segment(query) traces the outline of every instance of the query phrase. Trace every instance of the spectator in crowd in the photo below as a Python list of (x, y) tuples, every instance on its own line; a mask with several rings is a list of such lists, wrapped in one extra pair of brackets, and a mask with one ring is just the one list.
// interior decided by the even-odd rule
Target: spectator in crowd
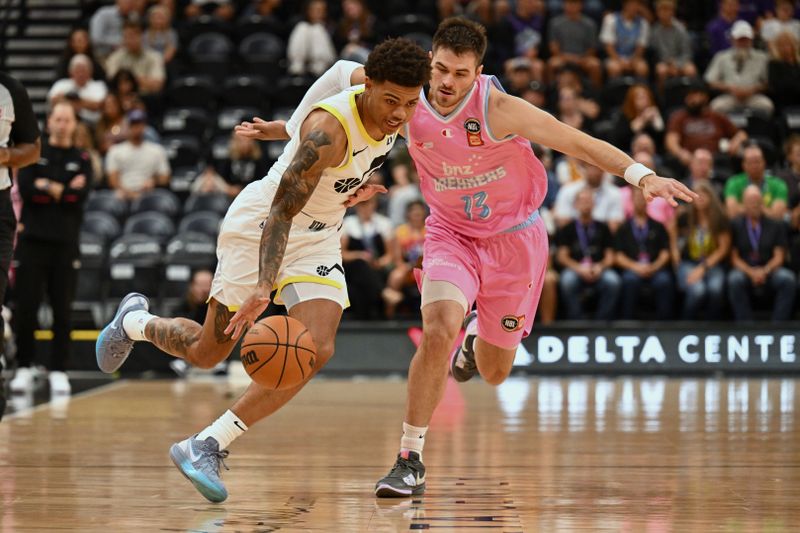
[(699, 148), (704, 148), (714, 154), (720, 152), (720, 141), (727, 138), (727, 153), (733, 155), (737, 154), (742, 144), (747, 138), (746, 132), (740, 130), (724, 115), (708, 108), (708, 90), (700, 81), (689, 88), (685, 97), (685, 109), (676, 110), (669, 118), (665, 140), (665, 146), (669, 154), (675, 158), (684, 166), (688, 166), (691, 161), (693, 152)]
[(727, 49), (731, 46), (730, 33), (732, 26), (738, 17), (739, 7), (739, 0), (720, 0), (719, 5), (719, 15), (706, 25), (705, 31), (708, 41), (709, 52), (713, 55), (723, 50)]
[(16, 329), (20, 370), (11, 384), (12, 390), (19, 392), (32, 391), (32, 367), (36, 351), (34, 335), (39, 307), (45, 292), (53, 312), (53, 337), (50, 361), (48, 365), (51, 393), (69, 394), (71, 387), (65, 371), (70, 351), (71, 307), (76, 285), (79, 253), (79, 237), (84, 205), (93, 178), (89, 155), (74, 146), (74, 134), (78, 121), (73, 107), (64, 101), (54, 106), (47, 120), (48, 137), (38, 163), (19, 171), (18, 180), (23, 205), (15, 254), (16, 278)]
[(231, 22), (235, 15), (235, 7), (231, 0), (190, 0), (184, 11), (184, 15), (187, 21), (192, 21), (203, 15), (210, 15), (224, 22)]
[(576, 219), (579, 214), (576, 210), (576, 198), (579, 191), (586, 189), (594, 193), (592, 219), (606, 224), (614, 233), (624, 220), (623, 208), (620, 189), (604, 178), (603, 172), (600, 168), (581, 162), (586, 179), (564, 185), (559, 189), (556, 199), (554, 211), (557, 226), (562, 227)]
[(519, 96), (532, 82), (536, 80), (534, 73), (533, 65), (529, 59), (524, 57), (517, 57), (506, 62), (505, 75), (506, 80), (505, 89), (511, 94)]
[(123, 29), (123, 46), (111, 54), (106, 63), (107, 75), (114, 77), (121, 69), (131, 70), (135, 78), (141, 95), (148, 95), (160, 93), (165, 81), (165, 75), (164, 59), (158, 52), (144, 47), (142, 29), (138, 23), (126, 22)]
[(766, 162), (761, 148), (755, 144), (751, 144), (744, 149), (742, 163), (742, 172), (732, 176), (726, 181), (724, 192), (727, 214), (729, 218), (733, 219), (745, 213), (743, 193), (748, 185), (756, 185), (762, 192), (760, 196), (764, 202), (764, 215), (779, 221), (783, 220), (787, 212), (789, 198), (786, 183), (781, 179), (766, 173)]
[(563, 88), (568, 87), (574, 89), (578, 95), (578, 99), (579, 106), (583, 114), (593, 120), (596, 120), (600, 115), (601, 110), (598, 101), (596, 92), (590, 87), (586, 87), (580, 74), (575, 67), (569, 66), (564, 66), (561, 71), (556, 74), (555, 85), (555, 91), (556, 93)]
[[(281, 4), (281, 0), (251, 0), (242, 10), (240, 17), (240, 21), (254, 16), (259, 16), (268, 27), (278, 29), (283, 25), (278, 16), (277, 12)], [(281, 37), (285, 37), (284, 33), (280, 33)]]
[(692, 157), (688, 167), (688, 173), (683, 181), (689, 188), (694, 188), (701, 183), (707, 183), (714, 189), (718, 197), (722, 197), (723, 189), (723, 185), (716, 181), (712, 181), (714, 177), (713, 158), (711, 152), (703, 148), (698, 148), (692, 153)]
[(580, 104), (580, 97), (576, 90), (570, 87), (564, 87), (559, 90), (556, 116), (561, 121), (577, 129), (593, 134), (594, 122), (591, 118), (584, 114)]
[(209, 163), (203, 172), (193, 181), (191, 188), (192, 192), (205, 194), (217, 192), (225, 194), (233, 198), (249, 183), (264, 176), (269, 169), (267, 163), (263, 160), (261, 148), (254, 139), (236, 135), (234, 131), (231, 135), (229, 146), (229, 159), (224, 162), (218, 170)]
[(164, 65), (169, 64), (173, 59), (177, 51), (178, 43), (178, 37), (177, 33), (171, 26), (171, 17), (170, 12), (166, 7), (159, 5), (153, 5), (148, 12), (148, 26), (143, 38), (144, 46), (161, 54)]
[(583, 4), (582, 0), (566, 0), (563, 6), (564, 12), (550, 21), (548, 28), (550, 55), (548, 63), (551, 73), (557, 72), (566, 65), (570, 65), (580, 68), (582, 72), (590, 78), (595, 87), (599, 88), (602, 83), (602, 73), (601, 64), (596, 52), (598, 31), (596, 23), (582, 13)]
[(393, 150), (394, 158), (390, 171), (392, 183), (388, 200), (387, 214), (395, 228), (406, 221), (406, 211), (408, 204), (416, 200), (421, 200), (422, 196), (419, 186), (419, 177), (405, 147), (396, 146)]
[(548, 110), (547, 89), (543, 83), (534, 80), (521, 89), (518, 96), (522, 99), (541, 109)]
[(599, 320), (610, 320), (614, 318), (621, 285), (619, 275), (613, 270), (614, 260), (613, 238), (607, 224), (593, 219), (595, 191), (585, 186), (577, 194), (574, 199), (574, 208), (578, 215), (576, 219), (559, 229), (556, 237), (557, 251), (556, 260), (562, 268), (559, 283), (561, 296), (567, 319), (576, 320), (585, 318), (581, 299), (585, 288), (596, 288), (598, 303), (595, 317)]
[(798, 104), (800, 92), (800, 41), (788, 33), (781, 33), (770, 44), (771, 57), (768, 67), (768, 82), (769, 90), (775, 105), (779, 109)]
[(657, 20), (652, 29), (650, 44), (654, 51), (656, 62), (656, 75), (658, 84), (661, 88), (667, 79), (680, 76), (695, 77), (698, 73), (693, 61), (693, 55), (691, 39), (685, 26), (675, 18), (676, 0), (657, 0), (656, 5)]
[(270, 167), (264, 159), (260, 145), (253, 139), (239, 136), (232, 132), (229, 145), (229, 157), (220, 170), (220, 174), (228, 185), (227, 194), (234, 197), (249, 183), (266, 175)]
[(747, 21), (736, 21), (731, 31), (731, 37), (734, 41), (733, 47), (717, 53), (713, 58), (705, 74), (705, 79), (712, 89), (724, 93), (712, 99), (711, 108), (719, 113), (729, 113), (735, 110), (754, 110), (770, 116), (774, 108), (772, 101), (763, 93), (767, 90), (768, 56), (765, 52), (753, 48), (754, 31)]
[(599, 37), (600, 41), (605, 47), (607, 56), (606, 63), (606, 70), (609, 78), (614, 78), (627, 74), (635, 75), (641, 78), (647, 78), (649, 70), (644, 54), (649, 41), (649, 23), (641, 14), (641, 0), (623, 0), (621, 11), (607, 14), (604, 18)]
[(170, 175), (170, 169), (166, 151), (161, 145), (145, 140), (146, 114), (141, 110), (135, 109), (128, 114), (129, 136), (127, 141), (113, 145), (108, 151), (106, 158), (106, 171), (109, 187), (117, 192), (120, 197), (128, 199), (134, 199), (138, 197), (144, 192), (159, 186), (167, 186)]
[(342, 232), (342, 256), (353, 317), (359, 319), (368, 320), (381, 318), (383, 314), (382, 293), (385, 282), (385, 273), (392, 261), (393, 233), (391, 223), (388, 218), (376, 212), (377, 198), (374, 197), (355, 206), (356, 214), (345, 217)]
[(122, 42), (123, 25), (128, 20), (135, 17), (134, 0), (116, 0), (115, 4), (102, 7), (95, 12), (90, 21), (90, 38), (95, 51), (103, 59), (116, 49)]
[(359, 58), (364, 62), (375, 42), (375, 18), (362, 0), (342, 0), (342, 15), (334, 34), (334, 44), (342, 57)]
[(678, 286), (685, 295), (681, 316), (682, 320), (696, 320), (701, 318), (713, 320), (721, 319), (724, 294), (725, 271), (723, 267), (731, 248), (731, 238), (728, 220), (717, 194), (708, 180), (695, 183), (693, 190), (700, 196), (691, 204), (687, 204), (678, 220), (678, 238), (673, 256), (680, 259), (677, 270)]
[(89, 188), (93, 187), (102, 180), (103, 172), (103, 163), (102, 158), (97, 149), (91, 128), (87, 123), (79, 122), (76, 127), (74, 138), (74, 147), (88, 155), (91, 165), (94, 182), (89, 184)]
[(539, 48), (542, 42), (545, 25), (546, 10), (543, 0), (517, 0), (514, 10), (501, 22), (499, 30), (495, 40), (496, 44), (501, 50), (501, 55), (504, 60), (516, 57), (523, 57), (528, 59), (531, 63), (533, 78), (540, 81), (544, 80), (544, 63), (539, 57)]
[(118, 96), (113, 92), (106, 95), (101, 108), (101, 115), (95, 129), (95, 140), (100, 154), (105, 155), (110, 147), (114, 144), (122, 142), (128, 138), (128, 125), (125, 118), (125, 115)]
[(327, 22), (327, 3), (323, 0), (308, 0), (305, 11), (305, 19), (298, 22), (292, 31), (288, 39), (287, 54), (289, 63), (288, 70), (291, 75), (307, 75), (320, 76), (333, 64), (337, 57), (333, 42), (326, 26)]
[(734, 317), (737, 321), (753, 320), (752, 300), (755, 292), (768, 293), (772, 300), (772, 321), (785, 321), (791, 318), (795, 296), (796, 283), (794, 274), (783, 266), (786, 257), (787, 237), (784, 223), (764, 215), (764, 202), (760, 188), (756, 185), (748, 185), (743, 194), (744, 214), (732, 222), (732, 268), (728, 275), (728, 299), (732, 306)]
[(782, 33), (787, 32), (794, 38), (796, 42), (800, 42), (800, 21), (795, 18), (795, 6), (796, 2), (793, 0), (775, 0), (775, 17), (765, 20), (762, 24), (760, 30), (760, 34), (763, 40), (770, 44)]
[(205, 269), (199, 269), (193, 273), (190, 284), (187, 290), (186, 295), (179, 307), (174, 310), (174, 316), (183, 317), (202, 324), (205, 320), (213, 277), (213, 273), (209, 270)]
[(646, 203), (641, 189), (635, 188), (631, 193), (633, 200), (634, 212), (632, 217), (618, 229), (615, 240), (616, 263), (622, 272), (621, 318), (629, 320), (634, 318), (642, 287), (649, 285), (653, 293), (653, 303), (657, 318), (662, 321), (671, 318), (673, 309), (674, 291), (672, 275), (668, 268), (670, 263), (670, 243), (668, 234), (663, 225), (647, 216)]
[(382, 293), (385, 306), (385, 315), (388, 320), (394, 318), (397, 306), (405, 300), (409, 299), (409, 292), (418, 300), (419, 293), (414, 275), (414, 268), (422, 268), (423, 244), (425, 233), (425, 220), (428, 214), (427, 205), (421, 200), (414, 200), (406, 206), (406, 222), (396, 228), (392, 250), (392, 260), (393, 268), (389, 274), (386, 286)]
[(645, 84), (636, 84), (628, 89), (622, 107), (615, 116), (612, 137), (616, 146), (629, 146), (634, 136), (640, 133), (646, 133), (655, 141), (659, 143), (663, 137), (665, 124), (654, 97), (650, 89)]
[(141, 98), (139, 92), (139, 87), (137, 79), (131, 71), (127, 69), (120, 69), (111, 79), (109, 83), (109, 89), (116, 95), (123, 112), (126, 113), (141, 105)]
[(59, 79), (69, 77), (69, 65), (72, 57), (79, 54), (83, 54), (89, 57), (92, 62), (92, 66), (93, 78), (99, 80), (106, 80), (105, 71), (101, 62), (97, 60), (90, 40), (88, 31), (84, 28), (80, 27), (76, 27), (71, 31), (67, 41), (67, 46), (62, 53), (57, 68), (57, 76)]
[(785, 167), (776, 174), (786, 183), (788, 192), (789, 206), (792, 210), (793, 227), (800, 227), (800, 210), (796, 209), (800, 202), (800, 135), (794, 134), (787, 139), (784, 144), (784, 151), (786, 163)]
[(51, 107), (54, 103), (64, 100), (68, 100), (75, 107), (80, 119), (92, 124), (96, 123), (100, 117), (100, 109), (107, 92), (107, 88), (104, 81), (92, 79), (92, 63), (89, 57), (79, 53), (71, 59), (69, 67), (69, 77), (56, 81), (47, 94)]

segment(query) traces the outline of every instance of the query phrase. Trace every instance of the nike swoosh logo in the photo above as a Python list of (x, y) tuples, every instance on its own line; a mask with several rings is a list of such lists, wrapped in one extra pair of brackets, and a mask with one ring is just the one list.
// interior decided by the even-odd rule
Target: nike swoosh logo
[(191, 463), (195, 463), (197, 461), (202, 458), (202, 454), (196, 454), (191, 443), (189, 443), (188, 446), (190, 461)]
[(355, 151), (354, 149), (352, 156), (355, 157), (359, 154), (365, 151), (369, 147), (366, 147), (358, 151)]
[(244, 428), (240, 425), (238, 420), (234, 420), (234, 423), (238, 429), (239, 428), (242, 432), (246, 431), (245, 428)]

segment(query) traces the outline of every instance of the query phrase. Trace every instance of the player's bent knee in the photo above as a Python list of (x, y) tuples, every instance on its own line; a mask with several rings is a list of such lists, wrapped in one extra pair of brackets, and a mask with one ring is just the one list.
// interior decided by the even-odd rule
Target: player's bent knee
[(229, 352), (216, 352), (209, 350), (192, 350), (187, 354), (186, 361), (198, 368), (203, 369), (212, 369), (229, 355)]
[(495, 386), (499, 385), (505, 381), (509, 374), (510, 373), (498, 368), (494, 368), (480, 374), (484, 381), (491, 385)]
[(316, 358), (317, 356), (317, 362), (315, 366), (320, 367), (327, 363), (331, 359), (333, 355), (335, 350), (335, 345), (333, 341), (317, 344)]

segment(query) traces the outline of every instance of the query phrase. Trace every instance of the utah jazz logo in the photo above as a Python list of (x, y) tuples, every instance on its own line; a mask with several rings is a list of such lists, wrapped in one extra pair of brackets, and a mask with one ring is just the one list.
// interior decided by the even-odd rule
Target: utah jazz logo
[(246, 365), (250, 365), (255, 363), (259, 361), (258, 356), (257, 358), (256, 352), (251, 350), (241, 355), (242, 362)]
[(358, 187), (372, 175), (376, 171), (382, 166), (386, 159), (386, 155), (384, 154), (376, 158), (372, 161), (368, 170), (364, 172), (361, 178), (344, 178), (337, 180), (334, 184), (334, 190), (338, 193), (347, 193)]
[(324, 277), (329, 275), (333, 270), (339, 270), (344, 276), (344, 272), (342, 266), (338, 264), (333, 264), (335, 265), (329, 267), (324, 265), (320, 265), (316, 267), (317, 274)]

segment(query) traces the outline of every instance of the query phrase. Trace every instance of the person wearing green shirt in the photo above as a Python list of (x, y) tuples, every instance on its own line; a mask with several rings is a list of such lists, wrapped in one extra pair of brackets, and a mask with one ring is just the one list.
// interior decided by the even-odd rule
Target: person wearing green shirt
[(766, 162), (761, 148), (755, 144), (744, 148), (742, 166), (743, 172), (732, 176), (726, 181), (724, 192), (727, 214), (732, 219), (744, 214), (742, 199), (744, 191), (751, 184), (755, 185), (761, 189), (765, 209), (764, 210), (765, 215), (775, 219), (782, 220), (787, 212), (788, 200), (788, 190), (785, 182), (779, 178), (766, 173)]

